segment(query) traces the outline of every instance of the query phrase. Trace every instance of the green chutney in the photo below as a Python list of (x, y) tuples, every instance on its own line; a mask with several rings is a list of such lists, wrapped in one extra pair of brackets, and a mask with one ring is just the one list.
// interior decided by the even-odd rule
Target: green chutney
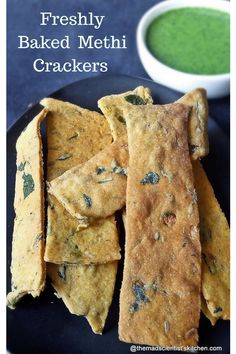
[(155, 18), (147, 29), (146, 40), (147, 45), (151, 53), (161, 62), (172, 68), (186, 73), (210, 75), (215, 74), (229, 73), (230, 69), (230, 17), (228, 13), (210, 8), (187, 7), (171, 10)]

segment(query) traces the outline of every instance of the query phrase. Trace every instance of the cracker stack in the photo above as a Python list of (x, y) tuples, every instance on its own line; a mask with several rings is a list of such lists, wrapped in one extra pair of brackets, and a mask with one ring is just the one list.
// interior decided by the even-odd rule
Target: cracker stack
[[(195, 346), (198, 341), (198, 328), (201, 309), (213, 326), (219, 318), (229, 319), (229, 227), (199, 160), (209, 152), (207, 128), (208, 109), (205, 89), (196, 89), (182, 97), (178, 102), (163, 106), (154, 104), (148, 88), (138, 87), (132, 91), (104, 97), (97, 102), (104, 115), (64, 102), (49, 98), (45, 99), (40, 103), (46, 108), (30, 124), (17, 143), (16, 212), (13, 243), (12, 264), (13, 291), (7, 296), (10, 308), (27, 292), (37, 297), (45, 284), (45, 260), (47, 264), (47, 272), (58, 295), (73, 314), (85, 316), (95, 333), (102, 333), (113, 296), (120, 250), (114, 212), (121, 210), (126, 231), (124, 271), (120, 297), (119, 339), (123, 341), (149, 345), (172, 346)], [(47, 111), (47, 138), (48, 150), (47, 173), (48, 186), (47, 239), (44, 253), (43, 230), (42, 165), (39, 126)], [(31, 161), (36, 156), (36, 163), (32, 171), (33, 183), (25, 178), (29, 174), (27, 162), (22, 160), (31, 132), (35, 137), (35, 144), (27, 159)], [(25, 233), (25, 244), (18, 245), (15, 235), (26, 229), (29, 208), (36, 210), (31, 219), (35, 227)], [(23, 278), (19, 266), (22, 256), (26, 266), (31, 262), (38, 273), (36, 278), (26, 269)], [(20, 214), (19, 203), (23, 201), (21, 189), (26, 193), (34, 191)], [(35, 232), (41, 237), (35, 238)]]

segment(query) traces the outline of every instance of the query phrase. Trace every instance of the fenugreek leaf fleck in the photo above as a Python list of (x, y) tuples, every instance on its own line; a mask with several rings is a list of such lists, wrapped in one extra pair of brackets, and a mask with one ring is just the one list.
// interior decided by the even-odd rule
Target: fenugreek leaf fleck
[(133, 94), (129, 94), (131, 95), (128, 95), (124, 97), (126, 101), (134, 105), (145, 105), (145, 101), (140, 96)]
[(34, 190), (35, 185), (34, 182), (33, 178), (31, 174), (25, 174), (24, 172), (22, 176), (23, 180), (23, 191), (24, 199), (26, 199)]

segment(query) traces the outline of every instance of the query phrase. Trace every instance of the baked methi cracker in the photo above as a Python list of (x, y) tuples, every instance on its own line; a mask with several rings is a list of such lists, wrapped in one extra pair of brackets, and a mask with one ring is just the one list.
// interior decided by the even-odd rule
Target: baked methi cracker
[(189, 153), (187, 137), (187, 122), (189, 114), (189, 108), (181, 104), (172, 104), (164, 106), (130, 106), (125, 113), (128, 135), (129, 157), (129, 167), (127, 185), (125, 261), (120, 300), (119, 339), (123, 341), (148, 345), (177, 346), (196, 345), (198, 338), (198, 330), (201, 302), (201, 251), (198, 226), (199, 222), (196, 193), (194, 187), (192, 169)]
[(199, 211), (200, 221), (200, 229), (202, 249), (202, 292), (208, 308), (212, 316), (217, 318), (221, 318), (226, 320), (230, 318), (230, 235), (229, 226), (227, 221), (214, 194), (213, 189), (199, 161), (193, 162), (193, 167), (196, 191), (197, 191)]
[(189, 120), (188, 130), (189, 142), (189, 146), (191, 154), (191, 158), (194, 160), (201, 158), (207, 155), (209, 151), (208, 132), (208, 106), (206, 94), (206, 89), (197, 88), (180, 98), (177, 102), (179, 102), (192, 107), (191, 114)]
[(48, 274), (52, 280), (52, 284), (56, 291), (59, 297), (61, 297), (72, 314), (85, 316), (93, 330), (97, 334), (102, 334), (109, 308), (112, 301), (117, 270), (117, 261), (101, 265), (93, 265), (85, 266), (79, 265), (75, 266), (48, 264)]
[(45, 278), (46, 272), (44, 258), (44, 207), (43, 174), (42, 144), (40, 132), (40, 124), (47, 114), (47, 110), (43, 109), (28, 125), (21, 134), (16, 143), (17, 159), (14, 206), (16, 217), (15, 215), (12, 245), (12, 259), (11, 263), (12, 283), (12, 291), (8, 294), (7, 299), (8, 307), (14, 309), (17, 302), (26, 294), (30, 294), (34, 297), (39, 296), (45, 285)]
[(119, 94), (106, 96), (102, 98), (98, 101), (98, 106), (108, 121), (110, 126), (112, 135), (114, 140), (117, 140), (117, 138), (122, 136), (127, 133), (126, 128), (126, 124), (124, 116), (124, 110), (126, 106), (132, 104), (136, 105), (151, 104), (154, 102), (151, 96), (149, 88), (147, 88), (140, 86), (131, 91)]
[(45, 98), (39, 103), (48, 109), (49, 113), (47, 122), (48, 140), (48, 173), (47, 177), (49, 181), (57, 177), (67, 170), (77, 165), (85, 162), (101, 150), (111, 143), (112, 139), (110, 132), (109, 126), (105, 118), (100, 114), (80, 107), (67, 102), (60, 101), (52, 98)]
[(125, 205), (126, 195), (128, 152), (127, 135), (124, 139), (120, 138), (112, 144), (107, 146), (104, 150), (100, 152), (84, 164), (75, 167), (67, 171), (63, 174), (49, 183), (49, 193), (55, 196), (58, 200), (71, 215), (79, 220), (86, 220), (87, 225), (91, 224), (95, 218), (104, 218), (114, 214), (114, 212), (120, 209)]
[(47, 231), (47, 245), (44, 258), (47, 262), (59, 264), (65, 263), (70, 264), (100, 264), (120, 259), (120, 249), (118, 239), (118, 233), (114, 216), (111, 216), (104, 221), (104, 219), (99, 219), (90, 227), (84, 229), (78, 230), (78, 221), (70, 216), (70, 215), (58, 202), (55, 197), (50, 196), (50, 204), (48, 210), (48, 218), (50, 221)]
[[(71, 104), (51, 99), (44, 99), (41, 103), (47, 106), (50, 111), (47, 124), (48, 147), (48, 167), (47, 172), (49, 181), (76, 165), (83, 163), (111, 143), (111, 136), (109, 132), (109, 127), (104, 117), (97, 113), (86, 110)], [(72, 266), (50, 264), (48, 271), (52, 284), (60, 294), (64, 303), (72, 313), (86, 316), (93, 330), (101, 334), (113, 295), (118, 261), (110, 263), (93, 266), (78, 264)], [(96, 230), (90, 228), (86, 230), (88, 238), (85, 238), (86, 233), (81, 233), (80, 251), (84, 250), (84, 254), (78, 255), (78, 261), (91, 258), (104, 261), (113, 257), (117, 258), (119, 251), (118, 236), (114, 219), (111, 217), (100, 221), (100, 235), (98, 226)], [(63, 260), (65, 250), (63, 246), (69, 236), (69, 232), (75, 228), (79, 228), (79, 224), (57, 201), (53, 196), (48, 195), (49, 202), (48, 211), (48, 227), (47, 232), (46, 255), (51, 255), (54, 259), (60, 255)], [(75, 243), (69, 242), (66, 249), (68, 263), (70, 254), (74, 262)], [(53, 276), (58, 272), (64, 283), (60, 283), (58, 277)], [(55, 255), (54, 244), (59, 254)], [(94, 236), (93, 246), (91, 245), (92, 235)], [(78, 240), (79, 232), (74, 235)], [(113, 246), (108, 250), (108, 243)], [(65, 266), (67, 277), (65, 282)], [(91, 252), (97, 252), (93, 256)], [(100, 300), (97, 296), (101, 296)]]

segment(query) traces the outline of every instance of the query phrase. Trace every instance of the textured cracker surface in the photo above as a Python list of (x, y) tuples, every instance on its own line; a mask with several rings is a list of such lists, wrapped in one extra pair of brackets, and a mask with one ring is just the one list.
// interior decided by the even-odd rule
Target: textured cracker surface
[(50, 221), (47, 232), (47, 245), (45, 255), (45, 261), (60, 264), (64, 263), (73, 264), (98, 264), (120, 259), (120, 250), (118, 240), (118, 235), (114, 215), (106, 219), (99, 220), (93, 225), (85, 229), (78, 230), (78, 221), (69, 214), (59, 203), (53, 196), (50, 196), (50, 206), (48, 209), (48, 218)]
[[(126, 197), (126, 183), (127, 165), (128, 149), (127, 138), (118, 140), (100, 152), (84, 164), (75, 167), (67, 171), (62, 175), (50, 182), (49, 189), (49, 193), (55, 196), (71, 215), (80, 219), (87, 216), (87, 224), (92, 223), (94, 218), (104, 218), (111, 215), (116, 211), (120, 209), (125, 205)], [(88, 196), (90, 204), (86, 203), (87, 199), (83, 196)]]
[(147, 88), (140, 86), (131, 91), (129, 91), (121, 94), (105, 96), (98, 101), (98, 106), (106, 118), (110, 126), (112, 135), (114, 140), (122, 136), (127, 133), (126, 129), (126, 125), (124, 117), (124, 108), (132, 104), (126, 101), (125, 97), (132, 95), (137, 95), (143, 99), (146, 104), (152, 104), (153, 101), (150, 92), (149, 88)]
[(84, 266), (80, 265), (74, 266), (64, 266), (61, 270), (61, 266), (50, 263), (48, 265), (48, 274), (52, 280), (52, 284), (58, 294), (63, 300), (68, 309), (72, 314), (85, 316), (95, 333), (101, 334), (104, 327), (109, 308), (112, 300), (117, 270), (117, 261), (101, 265), (94, 265)]
[[(112, 138), (109, 127), (104, 117), (99, 114), (68, 103), (52, 99), (44, 99), (41, 103), (47, 107), (50, 113), (47, 124), (48, 148), (48, 179), (49, 181), (57, 177), (67, 170), (78, 164), (83, 163), (111, 143)], [(49, 275), (52, 280), (52, 284), (61, 296), (63, 301), (72, 313), (81, 314), (78, 308), (85, 308), (88, 314), (87, 318), (94, 332), (101, 333), (103, 328), (112, 298), (114, 289), (117, 266), (117, 261), (114, 262), (96, 266), (96, 272), (101, 280), (102, 276), (107, 280), (106, 287), (102, 281), (101, 286), (97, 288), (97, 282), (90, 276), (88, 265), (66, 265), (67, 274), (72, 274), (68, 278), (66, 283), (57, 282), (57, 278), (53, 276), (51, 269), (60, 269), (61, 265), (51, 265), (48, 270)], [(69, 232), (79, 224), (52, 196), (48, 195), (49, 200), (48, 215), (48, 223), (49, 227), (47, 231), (49, 243), (46, 244), (46, 254), (50, 254), (52, 259), (59, 257), (59, 251), (62, 259), (64, 252), (63, 245), (66, 241)], [(101, 227), (108, 230), (105, 234), (103, 231), (98, 239), (98, 228), (94, 234), (90, 227), (86, 231), (89, 237), (81, 241), (84, 250), (93, 247), (97, 252), (95, 256), (99, 263), (103, 261), (108, 257), (112, 258), (114, 255), (116, 260), (119, 253), (118, 235), (114, 219), (109, 218), (99, 222), (105, 224)], [(67, 261), (74, 262), (74, 243), (67, 243), (66, 255), (68, 256)], [(109, 254), (105, 253), (108, 239), (110, 243), (114, 241), (113, 248), (110, 247)], [(89, 292), (81, 290), (82, 296), (76, 298), (76, 293), (80, 288), (89, 289)], [(85, 252), (83, 256), (78, 257), (78, 261), (86, 258), (87, 260), (91, 256)], [(68, 156), (68, 153), (70, 157), (63, 160), (57, 160), (61, 156)], [(97, 297), (91, 298), (90, 293), (96, 293)], [(49, 210), (54, 203), (53, 213)], [(92, 236), (94, 236), (94, 242), (92, 247)], [(60, 228), (62, 222), (65, 228)], [(51, 234), (51, 230), (55, 230), (55, 233)], [(60, 225), (56, 224), (60, 219)], [(80, 233), (76, 233), (76, 239)], [(99, 307), (102, 302), (103, 308)], [(81, 233), (83, 238), (85, 233)], [(53, 245), (57, 245), (55, 249)]]
[[(130, 159), (129, 164), (127, 192), (125, 261), (120, 300), (119, 338), (123, 341), (142, 344), (167, 346), (174, 345), (196, 345), (198, 338), (198, 330), (201, 303), (200, 299), (201, 285), (201, 251), (198, 226), (199, 221), (193, 179), (192, 168), (189, 155), (187, 137), (187, 119), (189, 112), (189, 108), (180, 104), (174, 104), (163, 106), (130, 106), (126, 113)], [(158, 183), (154, 184), (141, 182), (146, 174), (151, 171), (157, 173), (160, 179)], [(167, 217), (171, 212), (175, 217)]]
[(200, 229), (202, 249), (202, 292), (208, 308), (212, 316), (219, 318), (228, 319), (230, 318), (230, 235), (229, 226), (225, 216), (220, 207), (208, 178), (199, 161), (193, 162), (193, 167), (196, 191), (197, 191), (198, 199), (200, 222)]
[(191, 154), (191, 158), (194, 160), (198, 159), (207, 155), (209, 151), (208, 132), (208, 104), (206, 96), (206, 90), (198, 88), (186, 94), (177, 101), (178, 102), (192, 107), (191, 113), (190, 115), (188, 129), (189, 143)]
[(16, 216), (14, 222), (14, 226), (12, 246), (12, 260), (11, 264), (12, 282), (12, 290), (7, 297), (7, 303), (10, 308), (15, 308), (16, 302), (26, 294), (30, 294), (34, 297), (39, 296), (45, 285), (45, 278), (46, 272), (43, 258), (44, 254), (44, 215), (43, 176), (42, 144), (40, 132), (40, 124), (48, 112), (44, 109), (29, 123), (25, 131), (23, 131), (17, 141), (16, 147), (17, 153), (17, 163), (14, 206)]

